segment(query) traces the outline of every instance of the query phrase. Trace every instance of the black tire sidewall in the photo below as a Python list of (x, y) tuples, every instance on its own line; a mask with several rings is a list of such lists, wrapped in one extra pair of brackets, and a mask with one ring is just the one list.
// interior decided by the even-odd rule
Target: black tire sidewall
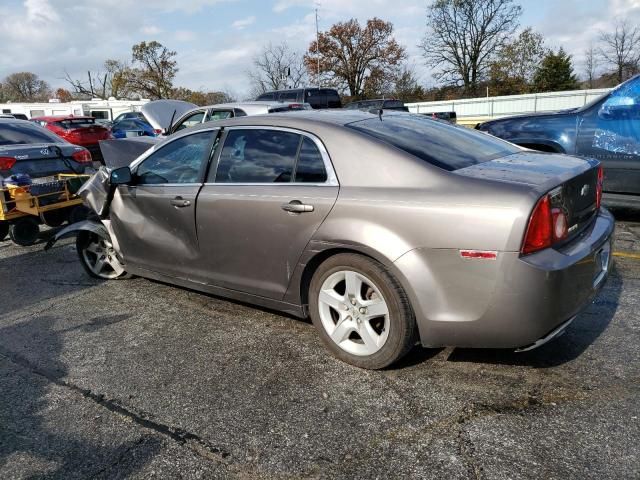
[(12, 223), (9, 229), (9, 235), (11, 239), (16, 245), (23, 246), (32, 246), (37, 240), (40, 232), (39, 227), (39, 223), (33, 218), (27, 217), (19, 219)]
[(4, 241), (7, 237), (9, 233), (10, 226), (7, 222), (3, 221), (0, 221), (0, 242)]
[[(309, 310), (312, 321), (325, 344), (337, 358), (355, 366), (368, 369), (378, 369), (387, 367), (401, 358), (408, 352), (415, 342), (415, 320), (406, 296), (400, 285), (386, 268), (378, 262), (365, 256), (354, 254), (338, 254), (325, 261), (314, 274), (309, 288)], [(351, 354), (341, 349), (329, 336), (323, 325), (319, 315), (318, 302), (318, 294), (323, 283), (331, 274), (342, 270), (351, 270), (359, 273), (370, 279), (381, 292), (389, 310), (389, 335), (385, 344), (379, 351), (369, 356), (359, 356)]]

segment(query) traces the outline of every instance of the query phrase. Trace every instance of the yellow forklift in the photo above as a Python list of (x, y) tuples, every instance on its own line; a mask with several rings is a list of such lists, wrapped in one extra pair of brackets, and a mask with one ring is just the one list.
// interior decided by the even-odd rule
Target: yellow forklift
[(41, 223), (54, 228), (67, 221), (73, 223), (85, 219), (88, 211), (80, 197), (75, 194), (80, 187), (90, 176), (86, 174), (57, 174), (47, 177), (33, 179), (31, 183), (26, 185), (13, 184), (6, 184), (0, 187), (0, 241), (4, 240), (8, 235), (15, 244), (22, 246), (28, 246), (33, 244), (37, 241)]

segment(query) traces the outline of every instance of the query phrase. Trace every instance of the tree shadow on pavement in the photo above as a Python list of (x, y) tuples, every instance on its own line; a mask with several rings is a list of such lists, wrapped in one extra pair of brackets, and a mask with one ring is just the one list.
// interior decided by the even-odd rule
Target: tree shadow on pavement
[(563, 335), (532, 351), (518, 353), (512, 350), (502, 349), (481, 349), (457, 348), (448, 356), (448, 361), (512, 365), (517, 366), (530, 366), (536, 368), (547, 368), (561, 365), (577, 358), (605, 331), (615, 315), (623, 286), (623, 277), (617, 273), (614, 261), (609, 277), (605, 286), (598, 294), (592, 304), (574, 320)]
[[(62, 332), (54, 330), (55, 319), (49, 316), (41, 316), (0, 329), (0, 477), (5, 478), (90, 478), (115, 477), (124, 478), (143, 468), (161, 449), (161, 440), (156, 436), (134, 432), (127, 424), (110, 419), (111, 413), (100, 407), (79, 388), (66, 383), (67, 368), (60, 358), (63, 347)], [(110, 319), (98, 318), (85, 327), (90, 330), (110, 323)]]

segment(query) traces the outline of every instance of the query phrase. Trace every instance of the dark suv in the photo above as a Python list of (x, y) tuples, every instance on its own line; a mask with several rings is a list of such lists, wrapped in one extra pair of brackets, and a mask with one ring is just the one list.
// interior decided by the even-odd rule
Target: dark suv
[(543, 151), (572, 154), (599, 159), (604, 167), (604, 201), (608, 206), (631, 207), (640, 207), (640, 76), (639, 74), (581, 108), (548, 113), (520, 115), (493, 120), (480, 124), (476, 128), (525, 147)]
[(409, 110), (402, 101), (393, 99), (374, 99), (372, 100), (363, 100), (351, 102), (344, 107), (346, 109), (371, 110), (375, 109), (378, 110), (380, 109), (409, 112)]
[(335, 89), (323, 88), (301, 88), (297, 89), (279, 90), (267, 92), (257, 97), (255, 101), (269, 101), (292, 102), (306, 103), (310, 104), (313, 109), (342, 108), (342, 104), (339, 94)]

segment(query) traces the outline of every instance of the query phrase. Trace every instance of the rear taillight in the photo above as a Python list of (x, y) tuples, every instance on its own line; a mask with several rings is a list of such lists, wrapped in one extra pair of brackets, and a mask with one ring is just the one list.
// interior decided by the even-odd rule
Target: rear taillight
[(0, 170), (8, 170), (12, 168), (15, 164), (17, 160), (13, 157), (0, 157)]
[(155, 132), (156, 136), (162, 135), (163, 131), (164, 130), (158, 129), (154, 129), (154, 134)]
[(599, 165), (598, 170), (597, 176), (596, 193), (596, 209), (599, 209), (601, 205), (603, 189), (604, 173), (602, 165)]
[(522, 254), (527, 254), (549, 247), (552, 240), (552, 219), (550, 201), (549, 195), (545, 195), (537, 203), (530, 218), (522, 249)]
[(289, 105), (289, 109), (292, 110), (301, 110), (305, 109), (305, 108), (304, 104), (301, 104), (293, 103)]
[(72, 158), (77, 162), (80, 163), (91, 163), (92, 161), (92, 157), (89, 151), (85, 149), (84, 149), (76, 151), (72, 154)]
[(551, 196), (547, 193), (537, 203), (530, 218), (522, 248), (522, 254), (529, 254), (549, 247), (558, 241), (565, 239), (568, 235), (568, 226), (567, 217), (561, 208), (551, 208)]

